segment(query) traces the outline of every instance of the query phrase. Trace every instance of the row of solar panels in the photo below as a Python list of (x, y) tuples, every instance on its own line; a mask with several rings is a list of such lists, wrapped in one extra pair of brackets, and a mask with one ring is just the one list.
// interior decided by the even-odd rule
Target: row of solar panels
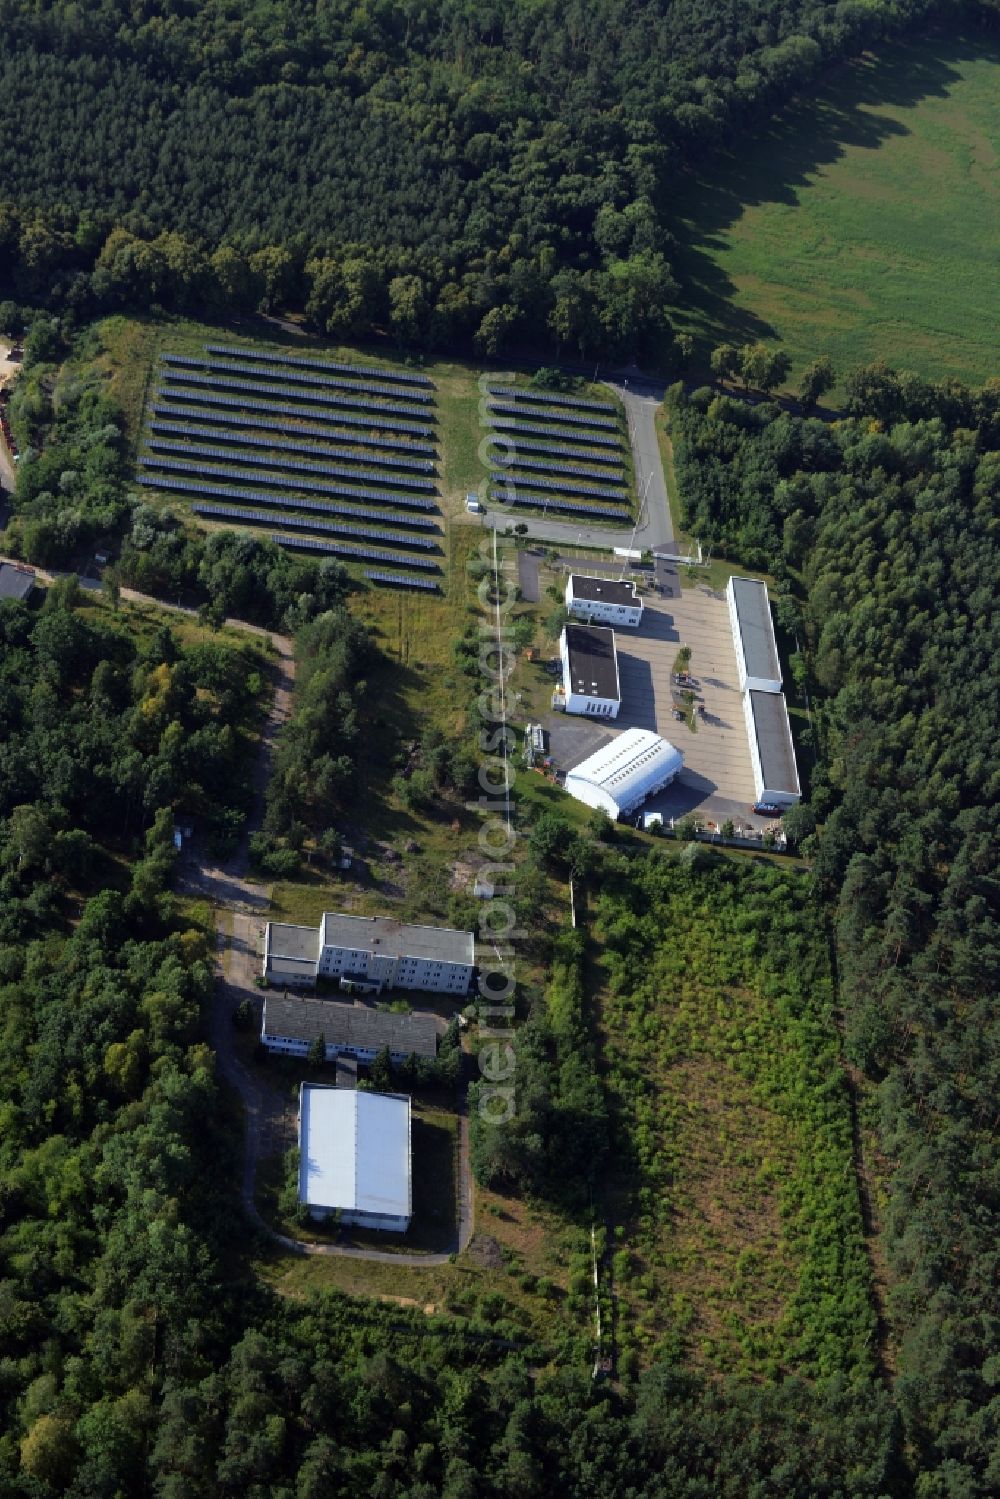
[(614, 413), (616, 409), (613, 403), (558, 394), (544, 394), (515, 387), (499, 385), (488, 385), (487, 389), (489, 396), (539, 404), (563, 406), (574, 409)]
[(378, 548), (353, 546), (340, 542), (325, 542), (302, 536), (291, 536), (276, 534), (271, 539), (282, 546), (336, 556), (349, 560), (368, 560), (438, 571), (438, 564), (433, 560), (420, 557), (412, 557)]
[(434, 493), (436, 489), (435, 481), (405, 473), (377, 473), (336, 465), (309, 463), (285, 457), (264, 456), (256, 453), (235, 453), (203, 444), (182, 444), (150, 438), (147, 445), (153, 450), (166, 453), (174, 458), (234, 460), (248, 467), (286, 471), (308, 475), (370, 482), (374, 480), (404, 488)]
[(168, 368), (161, 371), (161, 378), (175, 385), (191, 386), (229, 392), (245, 392), (250, 395), (284, 400), (291, 399), (313, 406), (332, 408), (359, 408), (370, 411), (382, 412), (391, 417), (419, 417), (426, 421), (434, 420), (433, 413), (418, 406), (403, 404), (386, 406), (365, 393), (349, 394), (317, 393), (258, 381), (195, 373)]
[[(313, 458), (344, 459), (385, 467), (415, 470), (425, 473), (434, 473), (434, 463), (426, 458), (403, 458), (376, 453), (358, 452), (351, 448), (332, 448), (249, 436), (243, 431), (233, 432), (219, 431), (210, 426), (203, 427), (153, 419), (148, 425), (152, 434), (174, 436), (190, 440), (201, 438), (271, 452), (293, 454)], [(377, 448), (379, 444), (375, 439), (359, 438), (355, 441)], [(232, 457), (232, 453), (221, 453), (217, 455)], [(392, 446), (405, 447), (404, 443)], [(284, 432), (284, 426), (276, 429)], [(151, 446), (160, 446), (151, 442)]]
[(439, 586), (436, 580), (372, 569), (364, 569), (364, 577), (369, 581), (390, 587), (411, 588), (417, 588), (425, 590), (438, 591)]
[(529, 507), (552, 511), (573, 513), (592, 518), (627, 522), (630, 518), (628, 510), (623, 507), (591, 505), (581, 501), (561, 500), (522, 489), (514, 491), (496, 489), (491, 492), (491, 498), (495, 503)]
[(535, 489), (558, 493), (575, 494), (596, 499), (606, 499), (626, 503), (627, 497), (620, 488), (596, 487), (571, 481), (563, 481), (549, 480), (533, 475), (522, 481), (514, 474), (508, 471), (494, 471), (490, 473), (490, 481), (496, 484), (521, 485), (529, 486)]
[(532, 456), (536, 454), (570, 458), (582, 463), (595, 463), (609, 465), (621, 464), (620, 445), (614, 442), (608, 446), (616, 451), (605, 452), (569, 445), (526, 439), (519, 433), (493, 431), (488, 441), (501, 449), (504, 453), (523, 452)]
[(360, 506), (307, 500), (299, 497), (292, 498), (233, 487), (207, 484), (195, 480), (140, 474), (139, 481), (143, 486), (220, 500), (245, 501), (258, 505), (266, 505), (286, 510), (301, 510), (323, 515), (339, 515), (362, 522), (390, 522), (396, 525), (417, 529), (437, 529), (436, 519), (407, 512), (400, 514)]
[[(157, 400), (176, 401), (180, 400), (228, 409), (252, 412), (256, 425), (258, 413), (296, 418), (307, 415), (313, 420), (414, 435), (426, 438), (433, 437), (433, 428), (423, 424), (401, 421), (386, 416), (364, 417), (341, 413), (327, 415), (320, 411), (311, 410), (306, 413), (299, 408), (267, 400), (256, 400), (234, 394), (217, 395), (201, 390), (174, 389), (160, 386), (154, 393)], [(205, 419), (206, 413), (198, 413), (200, 419)]]
[(559, 439), (568, 439), (578, 442), (586, 442), (595, 446), (620, 450), (621, 441), (619, 436), (610, 437), (599, 433), (590, 432), (583, 434), (570, 428), (554, 426), (524, 425), (521, 417), (509, 417), (492, 414), (493, 429), (504, 432), (510, 430), (516, 432), (518, 441), (523, 438), (549, 437)]
[(438, 538), (401, 534), (380, 529), (361, 530), (341, 523), (284, 515), (276, 515), (263, 511), (197, 502), (191, 506), (193, 513), (210, 519), (238, 521), (244, 524), (270, 527), (281, 525), (303, 530), (343, 536), (362, 542), (370, 540), (422, 549), (426, 551), (438, 550)]
[[(367, 431), (356, 433), (352, 430), (329, 432), (324, 428), (301, 425), (290, 427), (288, 421), (270, 421), (255, 412), (252, 418), (245, 415), (234, 415), (227, 411), (210, 410), (193, 412), (188, 407), (178, 407), (167, 404), (153, 404), (150, 408), (151, 414), (199, 421), (219, 426), (231, 426), (244, 433), (251, 426), (253, 430), (286, 433), (290, 435), (349, 441), (353, 444), (404, 452), (435, 454), (434, 443), (404, 438), (368, 435), (368, 429), (380, 430), (381, 425), (378, 421), (359, 417), (332, 418), (345, 428), (361, 427)], [(224, 405), (241, 407), (241, 403), (226, 401)], [(403, 424), (408, 431), (410, 424)]]
[(515, 449), (508, 456), (496, 455), (491, 461), (503, 463), (506, 468), (525, 470), (576, 479), (622, 484), (626, 476), (622, 468), (603, 470), (580, 466), (572, 466), (564, 463), (524, 458)]
[[(217, 466), (184, 464), (170, 459), (142, 458), (139, 465), (143, 468), (194, 476), (199, 475), (242, 483), (329, 495), (334, 495), (377, 503), (431, 510), (435, 508), (433, 500), (403, 495), (390, 491), (361, 488), (357, 489), (338, 483), (310, 479), (288, 478), (269, 473), (259, 475)], [(372, 476), (360, 475), (364, 479)]]
[(182, 368), (192, 368), (225, 375), (248, 375), (256, 377), (276, 377), (287, 383), (322, 388), (331, 388), (396, 399), (409, 399), (427, 403), (433, 403), (433, 392), (420, 390), (404, 390), (376, 381), (350, 379), (340, 375), (323, 375), (285, 370), (275, 371), (268, 363), (242, 362), (164, 354), (160, 357), (165, 364)]
[(614, 419), (588, 415), (575, 415), (569, 412), (537, 412), (525, 409), (521, 404), (501, 400), (492, 397), (487, 400), (491, 411), (510, 416), (516, 416), (523, 421), (542, 421), (549, 417), (571, 426), (581, 426), (613, 431), (618, 428), (618, 422)]
[(418, 385), (433, 385), (426, 375), (368, 366), (294, 356), (259, 350), (247, 350), (239, 346), (206, 344), (205, 349), (208, 353), (256, 360), (278, 365), (325, 370), (331, 369), (344, 372), (394, 380), (400, 383)]

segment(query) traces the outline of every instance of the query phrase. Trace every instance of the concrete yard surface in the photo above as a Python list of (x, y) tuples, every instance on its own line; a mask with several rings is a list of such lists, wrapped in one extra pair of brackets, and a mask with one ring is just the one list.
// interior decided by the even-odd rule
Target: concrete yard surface
[[(561, 770), (572, 768), (612, 736), (632, 727), (650, 729), (677, 746), (686, 763), (677, 782), (645, 803), (645, 809), (676, 818), (692, 811), (721, 822), (728, 818), (758, 827), (763, 821), (750, 815), (755, 792), (726, 597), (700, 585), (671, 598), (646, 596), (641, 627), (616, 631), (622, 706), (617, 721), (599, 723), (555, 713), (547, 720), (553, 757)], [(678, 650), (685, 645), (691, 650), (690, 669), (706, 711), (693, 732), (685, 722), (675, 721), (672, 678)]]

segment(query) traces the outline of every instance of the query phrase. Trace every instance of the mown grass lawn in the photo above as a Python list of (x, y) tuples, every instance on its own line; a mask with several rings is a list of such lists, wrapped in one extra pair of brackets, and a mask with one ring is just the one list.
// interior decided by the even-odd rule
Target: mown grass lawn
[(814, 92), (706, 169), (677, 199), (684, 232), (676, 266), (682, 290), (673, 314), (679, 326), (696, 335), (700, 364), (714, 343), (780, 337), (795, 361), (791, 381), (810, 359), (827, 353), (840, 371), (877, 358), (935, 379), (953, 375), (976, 384), (997, 373), (1000, 309), (996, 294), (996, 246), (1000, 232), (1000, 46), (982, 34), (960, 39), (939, 34), (892, 46), (833, 72)]

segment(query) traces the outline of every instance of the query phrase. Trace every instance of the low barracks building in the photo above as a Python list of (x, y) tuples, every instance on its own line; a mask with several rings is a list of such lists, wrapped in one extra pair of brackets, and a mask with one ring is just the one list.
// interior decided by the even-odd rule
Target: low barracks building
[(337, 980), (343, 989), (376, 994), (389, 989), (406, 989), (464, 996), (471, 986), (475, 965), (473, 933), (451, 929), (409, 924), (385, 917), (363, 917), (328, 911), (317, 929), (269, 922), (266, 930), (263, 975), (267, 983), (285, 987), (314, 987), (318, 976)]
[(268, 994), (264, 1001), (261, 1042), (270, 1053), (305, 1057), (314, 1043), (323, 1039), (326, 1062), (342, 1056), (352, 1058), (357, 1062), (370, 1064), (383, 1048), (388, 1048), (391, 1060), (398, 1065), (412, 1055), (431, 1060), (437, 1056), (438, 1027), (433, 1015), (417, 1013), (402, 1015), (360, 1004), (349, 1004), (323, 999)]

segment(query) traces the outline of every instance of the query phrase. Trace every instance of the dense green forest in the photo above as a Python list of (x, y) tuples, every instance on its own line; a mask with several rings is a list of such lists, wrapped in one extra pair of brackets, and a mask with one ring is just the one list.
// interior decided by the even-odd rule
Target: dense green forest
[[(243, 833), (264, 688), (263, 656), (187, 621), (158, 627), (121, 608), (120, 585), (196, 605), (208, 627), (230, 614), (296, 635), (299, 686), (250, 855), (265, 874), (290, 875), (308, 851), (334, 861), (346, 808), (364, 820), (366, 733), (389, 765), (398, 747), (378, 699), (389, 660), (349, 611), (346, 571), (230, 531), (205, 535), (129, 495), (130, 443), (91, 316), (102, 309), (193, 311), (216, 317), (294, 309), (329, 337), (498, 353), (523, 344), (680, 370), (690, 349), (667, 326), (677, 180), (840, 59), (929, 18), (995, 19), (986, 0), (469, 0), (0, 2), (0, 129), (7, 144), (0, 204), (0, 331), (30, 327), (9, 411), (22, 456), (3, 551), (69, 573), (113, 540), (102, 599), (87, 598), (71, 575), (0, 616), (0, 1499), (327, 1499), (463, 1499), (560, 1494), (598, 1499), (989, 1499), (1000, 1490), (997, 1125), (1000, 957), (999, 755), (1000, 385), (933, 384), (878, 363), (846, 374), (844, 410), (815, 414), (834, 377), (821, 359), (804, 375), (801, 412), (767, 399), (789, 372), (784, 351), (717, 349), (711, 388), (670, 391), (668, 408), (686, 531), (774, 580), (810, 802), (789, 819), (808, 870), (649, 845), (597, 818), (571, 822), (527, 796), (513, 907), (536, 973), (517, 995), (518, 1114), (502, 1132), (471, 1118), (477, 1179), (586, 1231), (612, 1191), (636, 1243), (605, 1249), (600, 1296), (621, 1356), (607, 1381), (566, 1360), (565, 1327), (549, 1346), (500, 1292), (464, 1288), (434, 1314), (329, 1291), (283, 1299), (264, 1278), (239, 1200), (239, 1121), (205, 1038), (213, 993), (211, 919), (173, 892), (175, 818), (195, 822), (213, 856), (230, 853)], [(662, 1248), (682, 1209), (695, 1106), (670, 1071), (696, 1061), (781, 1119), (779, 1257), (731, 1282), (713, 1344), (681, 1299), (659, 1294), (680, 1263)], [(435, 805), (475, 794), (476, 750), (415, 725), (417, 751), (392, 784), (403, 806)], [(458, 711), (487, 684), (472, 615), (453, 645)], [(555, 929), (545, 891), (574, 876), (582, 930)], [(567, 1314), (588, 1339), (591, 1289), (568, 1276)], [(629, 1247), (656, 1273), (647, 1285), (627, 1284)], [(874, 1220), (861, 1228), (857, 1165), (870, 1183)], [(715, 1010), (696, 1037), (691, 1006)], [(753, 1322), (755, 1297), (781, 1309)]]
[(823, 827), (812, 849), (834, 922), (847, 1056), (868, 1078), (878, 1141), (889, 1174), (883, 1233), (889, 1258), (892, 1320), (899, 1343), (898, 1405), (920, 1462), (937, 1473), (920, 1492), (981, 1494), (996, 1488), (998, 1402), (996, 1394), (998, 1197), (996, 1163), (1000, 876), (994, 814), (1000, 796), (997, 578), (1000, 573), (1000, 428), (996, 385), (978, 393), (950, 384), (938, 388), (880, 365), (855, 371), (849, 382), (849, 416), (831, 426), (789, 415), (772, 405), (749, 407), (708, 389), (672, 401), (679, 479), (692, 527), (768, 567), (778, 580), (778, 618), (800, 647), (791, 664), (798, 687), (812, 693), (812, 737), (821, 759), (813, 777), (812, 808)]
[(548, 341), (568, 353), (677, 362), (687, 345), (672, 345), (663, 309), (672, 285), (673, 204), (683, 171), (837, 60), (943, 10), (978, 18), (983, 6), (924, 0), (754, 0), (753, 5), (697, 0), (607, 0), (569, 5), (543, 0), (496, 5), (447, 0), (369, 4), (120, 3), (31, 5), (4, 0), (0, 4), (0, 132), (9, 143), (0, 211), (0, 268), (16, 299), (87, 311), (114, 306), (237, 309), (302, 306), (315, 326), (341, 338), (388, 330), (404, 343), (498, 351), (513, 341)]

